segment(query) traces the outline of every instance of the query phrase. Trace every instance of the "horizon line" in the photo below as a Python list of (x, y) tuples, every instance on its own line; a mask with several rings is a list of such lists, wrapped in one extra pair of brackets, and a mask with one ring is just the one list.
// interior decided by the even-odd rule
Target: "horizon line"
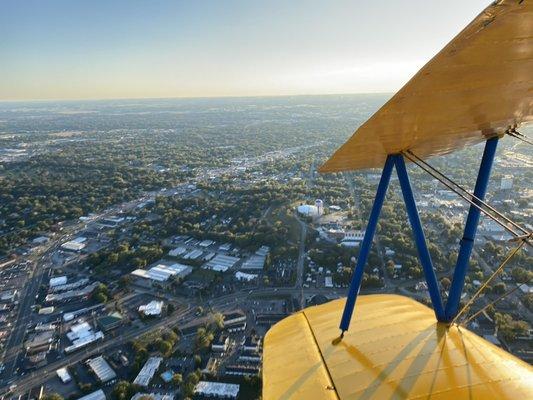
[(95, 97), (79, 98), (54, 98), (32, 99), (0, 99), (0, 103), (11, 103), (34, 102), (53, 102), (98, 101), (129, 100), (186, 100), (209, 99), (224, 99), (257, 98), (295, 97), (303, 97), (308, 96), (312, 97), (325, 96), (360, 95), (381, 94), (392, 94), (397, 93), (394, 91), (378, 91), (374, 92), (349, 92), (333, 93), (312, 93), (290, 94), (276, 94), (254, 95), (229, 95), (207, 96), (185, 96), (151, 97), (119, 97), (99, 98)]

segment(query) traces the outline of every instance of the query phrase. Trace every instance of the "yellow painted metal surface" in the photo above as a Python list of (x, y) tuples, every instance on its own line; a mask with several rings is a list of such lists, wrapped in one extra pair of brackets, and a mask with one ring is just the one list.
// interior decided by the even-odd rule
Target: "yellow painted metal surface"
[(401, 89), (380, 109), (356, 131), (354, 135), (321, 167), (320, 172), (333, 172), (378, 167), (382, 167), (387, 155), (409, 150), (424, 158), (448, 153), (460, 148), (480, 142), (495, 136), (502, 136), (507, 128), (533, 120), (533, 0), (504, 0), (495, 2), (489, 6), (431, 60)]
[(304, 400), (327, 399), (419, 399), (450, 400), (533, 399), (533, 367), (463, 328), (450, 327), (437, 323), (431, 309), (409, 298), (396, 295), (369, 295), (359, 297), (350, 329), (339, 344), (331, 343), (339, 334), (338, 327), (345, 301), (341, 299), (320, 306), (308, 308), (283, 320), (271, 328), (265, 337), (263, 371), (263, 400), (300, 399)]

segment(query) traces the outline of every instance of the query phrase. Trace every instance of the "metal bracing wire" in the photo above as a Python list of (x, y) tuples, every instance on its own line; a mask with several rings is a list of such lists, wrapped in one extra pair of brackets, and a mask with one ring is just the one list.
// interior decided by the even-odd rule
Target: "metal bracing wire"
[[(496, 210), (492, 207), (463, 188), (426, 163), (417, 161), (419, 158), (410, 151), (401, 153), (407, 158), (455, 193), (482, 212), (512, 234), (516, 238), (521, 238), (525, 237), (526, 243), (531, 246), (529, 242), (532, 233), (528, 231)], [(524, 235), (518, 233), (507, 225), (509, 224), (520, 230)], [(508, 223), (506, 223), (495, 217), (491, 212), (497, 215)], [(482, 207), (483, 205), (490, 210), (488, 211)], [(457, 190), (458, 187), (461, 190)]]
[(453, 324), (467, 311), (476, 299), (485, 289), (488, 285), (504, 268), (507, 264), (518, 251), (523, 247), (526, 242), (525, 240), (521, 240), (520, 244), (512, 250), (506, 258), (502, 261), (500, 265), (484, 283), (480, 287), (467, 303), (453, 319), (450, 324)]
[[(444, 179), (466, 194), (466, 195), (471, 197), (472, 203), (475, 199), (475, 202), (480, 204), (488, 209), (525, 234), (529, 234), (529, 231), (510, 219), (483, 200), (479, 198), (457, 183), (450, 178), (446, 176), (435, 168), (419, 157), (411, 151), (408, 150), (407, 153), (413, 157), (419, 162), (423, 164), (428, 168), (432, 170), (436, 174), (437, 174), (443, 179)], [(411, 158), (410, 160), (414, 162)]]
[(507, 292), (501, 295), (497, 298), (485, 306), (469, 317), (459, 322), (459, 325), (467, 326), (470, 322), (490, 307), (492, 306), (504, 298), (510, 295), (516, 291), (520, 288), (520, 285), (516, 285), (514, 288)]
[(524, 135), (514, 129), (514, 128), (507, 131), (506, 130), (506, 134), (514, 138), (524, 142), (528, 144), (533, 145), (533, 142), (532, 142)]

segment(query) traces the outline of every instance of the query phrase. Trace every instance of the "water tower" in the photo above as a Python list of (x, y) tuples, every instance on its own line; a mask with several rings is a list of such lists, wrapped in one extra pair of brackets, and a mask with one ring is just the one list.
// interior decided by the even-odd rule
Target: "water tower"
[(315, 202), (315, 205), (317, 209), (317, 215), (319, 216), (323, 214), (323, 206), (324, 208), (323, 201), (321, 199), (317, 199)]

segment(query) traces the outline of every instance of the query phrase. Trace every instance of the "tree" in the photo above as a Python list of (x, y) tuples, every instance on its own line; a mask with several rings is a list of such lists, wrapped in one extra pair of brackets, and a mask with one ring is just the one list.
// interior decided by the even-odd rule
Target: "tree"
[(442, 286), (445, 290), (448, 290), (450, 288), (451, 284), (451, 282), (449, 278), (447, 277), (443, 277), (440, 282)]
[(522, 300), (525, 306), (529, 309), (533, 309), (533, 293), (527, 293)]
[(213, 314), (213, 317), (211, 325), (215, 330), (220, 330), (224, 328), (224, 315), (218, 312)]
[(169, 342), (161, 339), (158, 339), (156, 343), (158, 350), (160, 351), (163, 356), (168, 357), (170, 354), (172, 350), (172, 343)]
[(48, 394), (43, 397), (44, 400), (63, 400), (63, 397), (57, 393), (55, 392)]
[(196, 354), (194, 357), (195, 366), (198, 367), (200, 366), (202, 362), (202, 358), (201, 356)]
[(506, 284), (502, 282), (498, 282), (500, 283), (495, 284), (492, 289), (493, 293), (498, 294), (502, 294), (506, 292)]
[(168, 303), (167, 308), (167, 315), (169, 315), (173, 314), (176, 308), (175, 307), (172, 303)]
[(178, 386), (182, 384), (183, 380), (183, 378), (181, 374), (177, 373), (175, 373), (172, 378), (172, 383), (176, 386)]
[(202, 327), (197, 330), (195, 343), (198, 350), (202, 350), (208, 348), (211, 344), (212, 340), (213, 342), (214, 337), (213, 333), (212, 333), (205, 328)]
[(116, 400), (128, 400), (135, 394), (139, 392), (141, 388), (137, 385), (126, 381), (119, 381), (114, 387), (111, 393), (112, 397)]
[(512, 316), (508, 314), (500, 313), (495, 313), (495, 319), (496, 325), (498, 329), (498, 335), (502, 337), (504, 340), (511, 341), (515, 340), (517, 336), (522, 336), (526, 334), (529, 328), (529, 324), (527, 322), (519, 320), (513, 320)]
[(521, 267), (514, 267), (511, 274), (514, 280), (518, 283), (529, 283), (533, 278), (533, 272), (525, 269)]

